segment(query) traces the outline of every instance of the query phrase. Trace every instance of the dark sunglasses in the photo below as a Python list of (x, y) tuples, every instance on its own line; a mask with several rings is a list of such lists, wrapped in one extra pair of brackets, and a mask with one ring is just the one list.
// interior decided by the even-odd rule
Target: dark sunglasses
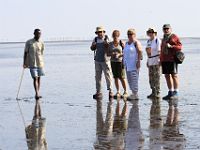
[(147, 33), (147, 34), (151, 34), (152, 33), (153, 34), (155, 32), (150, 31), (148, 32)]
[(103, 33), (103, 31), (99, 31), (96, 33)]
[(163, 30), (169, 30), (169, 28), (163, 28)]
[(129, 33), (126, 35), (131, 36), (133, 35), (133, 33)]

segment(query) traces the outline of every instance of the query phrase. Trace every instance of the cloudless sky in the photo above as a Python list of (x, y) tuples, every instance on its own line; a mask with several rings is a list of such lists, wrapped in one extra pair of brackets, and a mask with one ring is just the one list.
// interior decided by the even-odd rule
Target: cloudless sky
[(169, 23), (173, 26), (173, 31), (179, 35), (179, 36), (200, 37), (200, 8), (200, 0), (122, 0), (0, 0), (0, 41), (22, 41), (31, 38), (33, 33), (34, 28), (42, 28), (43, 39), (53, 39), (62, 37), (87, 39), (93, 37), (96, 26), (103, 25), (106, 29), (108, 35), (111, 35), (113, 29), (120, 29), (122, 37), (125, 37), (127, 29), (131, 27), (136, 29), (138, 37), (144, 37), (147, 29), (152, 26), (158, 30), (160, 37), (162, 34), (162, 24)]

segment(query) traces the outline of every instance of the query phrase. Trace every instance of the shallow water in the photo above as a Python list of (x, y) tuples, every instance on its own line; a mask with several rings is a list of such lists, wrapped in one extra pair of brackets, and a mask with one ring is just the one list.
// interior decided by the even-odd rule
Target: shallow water
[[(199, 76), (200, 72), (199, 59), (200, 55), (199, 51), (200, 45), (200, 39), (183, 39), (184, 49), (186, 56), (184, 64), (179, 67), (180, 77), (180, 97), (178, 102), (168, 103), (164, 101), (153, 103), (145, 97), (150, 91), (148, 81), (147, 69), (145, 65), (146, 59), (144, 59), (140, 74), (139, 89), (140, 100), (138, 103), (134, 102), (133, 104), (129, 102), (125, 105), (123, 101), (117, 102), (116, 100), (109, 102), (104, 80), (104, 98), (101, 103), (92, 99), (92, 95), (95, 91), (94, 70), (93, 53), (89, 50), (90, 42), (78, 42), (50, 43), (46, 44), (45, 57), (45, 68), (46, 76), (42, 78), (42, 83), (41, 92), (43, 97), (41, 106), (42, 108), (42, 116), (46, 118), (46, 138), (49, 150), (72, 150), (109, 149), (119, 150), (122, 149), (143, 149), (147, 150), (176, 149), (200, 149), (199, 138), (200, 140), (200, 112), (199, 108), (200, 102), (200, 91), (199, 87), (200, 83)], [(0, 150), (26, 150), (27, 148), (25, 133), (21, 117), (15, 100), (20, 77), (22, 69), (23, 44), (0, 44), (0, 75), (1, 79), (0, 94), (1, 98), (0, 103)], [(31, 123), (34, 111), (34, 91), (32, 85), (32, 81), (28, 70), (26, 70), (20, 92), (21, 104), (27, 125)], [(167, 89), (164, 79), (162, 75), (161, 87), (162, 85), (162, 95), (166, 95)]]

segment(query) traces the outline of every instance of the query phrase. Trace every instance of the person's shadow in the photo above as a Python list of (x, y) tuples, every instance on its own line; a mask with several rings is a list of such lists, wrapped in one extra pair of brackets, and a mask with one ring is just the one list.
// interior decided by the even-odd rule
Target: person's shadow
[(35, 106), (33, 119), (31, 124), (26, 127), (25, 130), (27, 142), (28, 150), (47, 150), (46, 133), (46, 128), (45, 126), (46, 122), (46, 118), (42, 118), (41, 113), (41, 109), (40, 105), (39, 100), (36, 100), (36, 102)]
[(167, 115), (166, 122), (163, 128), (162, 134), (163, 146), (166, 149), (172, 149), (181, 150), (185, 148), (185, 142), (186, 140), (184, 134), (181, 134), (179, 130), (179, 115), (178, 104), (178, 100), (171, 100), (167, 103), (169, 103), (169, 106)]
[(139, 112), (138, 101), (132, 101), (133, 104), (132, 107), (130, 111), (128, 123), (128, 128), (126, 132), (125, 139), (125, 150), (139, 150), (143, 149), (144, 143), (144, 139), (141, 127), (139, 116)]
[(124, 148), (124, 137), (127, 125), (127, 118), (126, 120), (127, 112), (127, 105), (125, 102), (122, 109), (122, 111), (120, 111), (120, 104), (118, 100), (116, 107), (116, 112), (114, 117), (113, 112), (113, 103), (112, 101), (108, 102), (107, 106), (107, 110), (105, 119), (104, 120), (102, 106), (102, 102), (101, 100), (97, 100), (96, 117), (96, 140), (94, 144), (94, 149), (97, 150), (104, 150), (102, 149), (109, 150), (123, 150)]

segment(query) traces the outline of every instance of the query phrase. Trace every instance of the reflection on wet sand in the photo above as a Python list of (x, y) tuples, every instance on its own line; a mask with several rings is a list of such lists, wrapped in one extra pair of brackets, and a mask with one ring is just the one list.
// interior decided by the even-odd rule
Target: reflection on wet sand
[(102, 101), (97, 101), (96, 121), (96, 141), (94, 145), (94, 149), (97, 150), (115, 150), (115, 149), (119, 150), (123, 150), (124, 148), (124, 139), (125, 133), (127, 126), (127, 118), (126, 120), (127, 112), (127, 105), (128, 104), (124, 103), (121, 113), (120, 110), (120, 105), (119, 100), (117, 103), (115, 117), (113, 114), (113, 102), (109, 102), (107, 107), (107, 111), (105, 120), (105, 122), (103, 118), (102, 107)]
[(46, 133), (46, 126), (45, 128), (46, 119), (41, 117), (41, 110), (39, 100), (36, 100), (35, 108), (34, 112), (33, 121), (32, 119), (32, 124), (28, 125), (25, 130), (26, 134), (28, 149), (31, 150), (47, 150)]
[(178, 104), (178, 100), (171, 100), (169, 101), (169, 105), (168, 112), (166, 122), (163, 129), (162, 133), (163, 143), (163, 149), (169, 150), (183, 150), (185, 147), (185, 136), (179, 132), (179, 115)]
[(149, 148), (151, 150), (161, 150), (162, 148), (162, 142), (161, 144), (162, 138), (162, 134), (163, 122), (161, 116), (161, 111), (160, 100), (156, 99), (157, 100), (152, 100), (152, 103), (150, 111), (150, 120), (149, 137), (150, 140), (149, 145), (150, 143)]
[(140, 121), (139, 116), (139, 112), (138, 101), (134, 101), (131, 103), (133, 103), (132, 107), (130, 111), (128, 123), (128, 127), (125, 138), (125, 149), (128, 150), (139, 150), (143, 149), (144, 144), (144, 140), (143, 133), (142, 133)]

